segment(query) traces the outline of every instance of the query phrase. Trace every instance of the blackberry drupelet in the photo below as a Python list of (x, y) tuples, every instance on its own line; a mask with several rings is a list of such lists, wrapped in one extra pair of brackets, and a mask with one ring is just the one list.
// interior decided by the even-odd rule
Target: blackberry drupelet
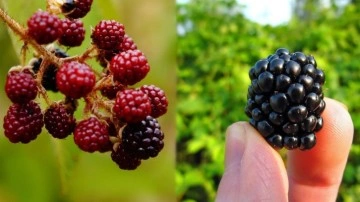
[(286, 48), (279, 48), (274, 54), (270, 55), (265, 59), (257, 61), (255, 65), (249, 70), (249, 76), (251, 80), (251, 84), (248, 89), (248, 100), (245, 108), (245, 112), (250, 119), (250, 124), (257, 129), (262, 136), (267, 140), (269, 144), (275, 148), (280, 149), (284, 147), (289, 150), (298, 148), (302, 150), (308, 150), (315, 146), (316, 142), (316, 137), (315, 132), (319, 131), (323, 125), (323, 121), (321, 114), (325, 108), (324, 96), (322, 90), (322, 86), (325, 81), (325, 73), (320, 69), (318, 69), (315, 57), (299, 52), (290, 53)]

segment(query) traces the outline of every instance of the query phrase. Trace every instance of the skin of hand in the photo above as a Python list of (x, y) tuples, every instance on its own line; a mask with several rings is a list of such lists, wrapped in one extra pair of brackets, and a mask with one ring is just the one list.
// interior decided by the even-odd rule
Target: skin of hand
[(227, 130), (225, 160), (225, 170), (219, 186), (216, 201), (219, 202), (245, 202), (249, 201), (260, 202), (265, 201), (284, 202), (288, 201), (293, 202), (328, 202), (335, 201), (336, 199), (349, 153), (353, 138), (354, 128), (352, 120), (345, 106), (341, 103), (332, 99), (325, 98), (326, 107), (322, 115), (324, 122), (323, 128), (316, 134), (317, 142), (314, 148), (306, 151), (294, 150), (288, 151), (287, 156), (287, 165), (286, 167), (279, 153), (270, 146), (265, 140), (251, 125), (246, 122), (238, 122), (231, 125)]

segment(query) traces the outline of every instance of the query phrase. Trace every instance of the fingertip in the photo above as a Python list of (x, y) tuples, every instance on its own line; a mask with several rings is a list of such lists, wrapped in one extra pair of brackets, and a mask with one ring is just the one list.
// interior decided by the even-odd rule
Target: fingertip
[(326, 107), (322, 115), (324, 123), (322, 129), (316, 133), (317, 143), (311, 150), (305, 151), (294, 150), (288, 152), (288, 172), (290, 184), (290, 191), (289, 195), (291, 199), (307, 196), (316, 199), (326, 196), (330, 199), (336, 198), (338, 188), (341, 182), (343, 174), (353, 139), (354, 129), (353, 123), (350, 115), (345, 105), (335, 100), (325, 97)]
[(235, 163), (235, 164), (240, 162), (243, 154), (244, 152), (246, 141), (246, 122), (237, 122), (232, 124), (227, 128), (226, 133), (226, 141), (225, 168), (229, 167), (230, 165)]
[(246, 122), (238, 122), (228, 126), (226, 133), (226, 138), (225, 171), (219, 186), (217, 197), (217, 201), (240, 201), (245, 200), (256, 201), (276, 198), (280, 201), (287, 201), (287, 191), (288, 189), (285, 168), (280, 156), (252, 126)]

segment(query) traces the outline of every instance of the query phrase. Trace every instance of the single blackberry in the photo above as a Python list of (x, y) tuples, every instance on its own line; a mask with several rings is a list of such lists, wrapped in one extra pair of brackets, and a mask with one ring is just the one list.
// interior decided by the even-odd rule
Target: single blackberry
[(117, 50), (118, 47), (123, 40), (125, 32), (125, 30), (124, 25), (114, 20), (101, 20), (95, 27), (92, 32), (91, 37), (94, 44), (100, 49), (108, 50), (112, 51), (113, 50)]
[(127, 90), (119, 91), (117, 94), (113, 108), (113, 112), (116, 117), (121, 121), (129, 123), (135, 123), (140, 121), (146, 118), (151, 112), (151, 104), (149, 98), (146, 94), (139, 90), (129, 89), (125, 89)]
[(24, 69), (23, 71), (14, 70), (9, 72), (6, 78), (5, 89), (5, 91), (9, 99), (14, 103), (23, 104), (21, 103), (26, 103), (36, 98), (38, 91), (37, 84), (34, 78), (34, 76), (32, 72), (28, 69)]
[(155, 118), (157, 118), (166, 113), (167, 111), (168, 101), (163, 90), (153, 85), (144, 85), (139, 89), (142, 91), (146, 94), (147, 94), (150, 100), (151, 104), (151, 113), (150, 115)]
[(29, 36), (33, 38), (37, 43), (42, 44), (46, 44), (51, 43), (58, 39), (62, 33), (61, 24), (61, 20), (55, 15), (53, 15), (45, 11), (38, 11), (32, 15), (27, 22), (28, 28), (27, 32)]
[(113, 99), (117, 98), (116, 97), (117, 92), (122, 91), (120, 90), (125, 90), (126, 86), (123, 85), (119, 83), (116, 82), (112, 85), (103, 87), (102, 89), (101, 87), (101, 94), (105, 97), (112, 100)]
[(70, 18), (75, 19), (84, 17), (91, 9), (91, 7), (93, 0), (66, 0), (62, 7), (61, 6), (62, 11), (67, 18)]
[(156, 119), (148, 115), (145, 119), (137, 123), (132, 123), (126, 125), (122, 132), (122, 143), (125, 150), (131, 153), (136, 157), (142, 159), (147, 159), (151, 157), (156, 157), (162, 149), (164, 145), (163, 139), (164, 135), (161, 129), (160, 125)]
[(109, 139), (109, 134), (108, 125), (104, 122), (100, 121), (99, 119), (94, 117), (90, 117), (90, 118), (83, 120), (76, 125), (74, 132), (74, 141), (78, 147), (82, 150), (88, 152), (92, 152), (90, 153), (97, 151), (102, 152), (109, 151), (112, 145)]
[(137, 50), (127, 50), (129, 51), (122, 52), (113, 57), (112, 61), (111, 59), (109, 70), (113, 73), (114, 79), (116, 81), (120, 82), (121, 84), (128, 85), (132, 85), (142, 80), (146, 76), (150, 69), (150, 67), (145, 56), (141, 51)]
[(290, 53), (286, 48), (280, 48), (266, 59), (260, 60), (250, 69), (249, 76), (251, 80), (251, 84), (248, 89), (248, 101), (244, 111), (250, 119), (250, 123), (259, 131), (274, 148), (282, 148), (308, 150), (315, 146), (316, 142), (315, 132), (319, 131), (322, 127), (323, 121), (321, 114), (325, 108), (325, 102), (323, 98), (322, 86), (325, 81), (325, 76), (323, 71), (318, 68), (314, 56), (308, 56), (301, 52)]
[(76, 121), (71, 110), (68, 110), (65, 105), (56, 103), (54, 103), (45, 111), (44, 116), (45, 127), (47, 130), (54, 138), (63, 139), (70, 135), (73, 132), (76, 125)]
[(61, 45), (72, 47), (80, 46), (82, 43), (85, 37), (85, 30), (83, 24), (83, 22), (81, 20), (77, 19), (71, 20), (66, 18), (62, 20), (61, 21), (62, 34), (59, 39), (60, 40), (58, 40)]
[(115, 152), (114, 149), (111, 154), (111, 157), (114, 162), (118, 165), (120, 169), (127, 170), (134, 170), (141, 164), (141, 160), (132, 155), (125, 150), (122, 144), (120, 144)]
[(74, 61), (64, 63), (58, 71), (56, 75), (56, 79), (57, 89), (65, 95), (72, 98), (77, 99), (85, 96), (92, 91), (96, 81), (96, 78), (94, 73), (88, 65)]
[[(43, 75), (42, 81), (42, 85), (46, 90), (50, 90), (54, 92), (58, 92), (58, 89), (56, 85), (56, 78), (57, 68), (54, 64), (50, 64), (46, 69)], [(32, 68), (35, 73), (38, 73), (39, 69), (43, 59), (41, 58), (36, 58), (30, 65), (34, 68)], [(63, 50), (56, 48), (50, 51), (55, 54), (56, 57), (60, 58), (64, 58), (69, 57)]]
[(23, 104), (14, 104), (10, 106), (5, 116), (3, 125), (4, 131), (5, 136), (13, 143), (17, 143), (19, 142), (24, 143), (28, 143), (36, 138), (41, 132), (44, 124), (43, 119), (43, 115), (39, 105), (33, 101), (28, 102)]

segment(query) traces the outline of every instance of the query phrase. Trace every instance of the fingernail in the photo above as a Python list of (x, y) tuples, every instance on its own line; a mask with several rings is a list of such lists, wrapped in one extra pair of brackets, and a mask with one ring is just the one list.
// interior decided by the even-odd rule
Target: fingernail
[(245, 150), (246, 136), (246, 131), (244, 127), (243, 123), (233, 123), (227, 130), (226, 148), (225, 159), (225, 168), (226, 168), (233, 164), (240, 164), (242, 159), (243, 154)]

